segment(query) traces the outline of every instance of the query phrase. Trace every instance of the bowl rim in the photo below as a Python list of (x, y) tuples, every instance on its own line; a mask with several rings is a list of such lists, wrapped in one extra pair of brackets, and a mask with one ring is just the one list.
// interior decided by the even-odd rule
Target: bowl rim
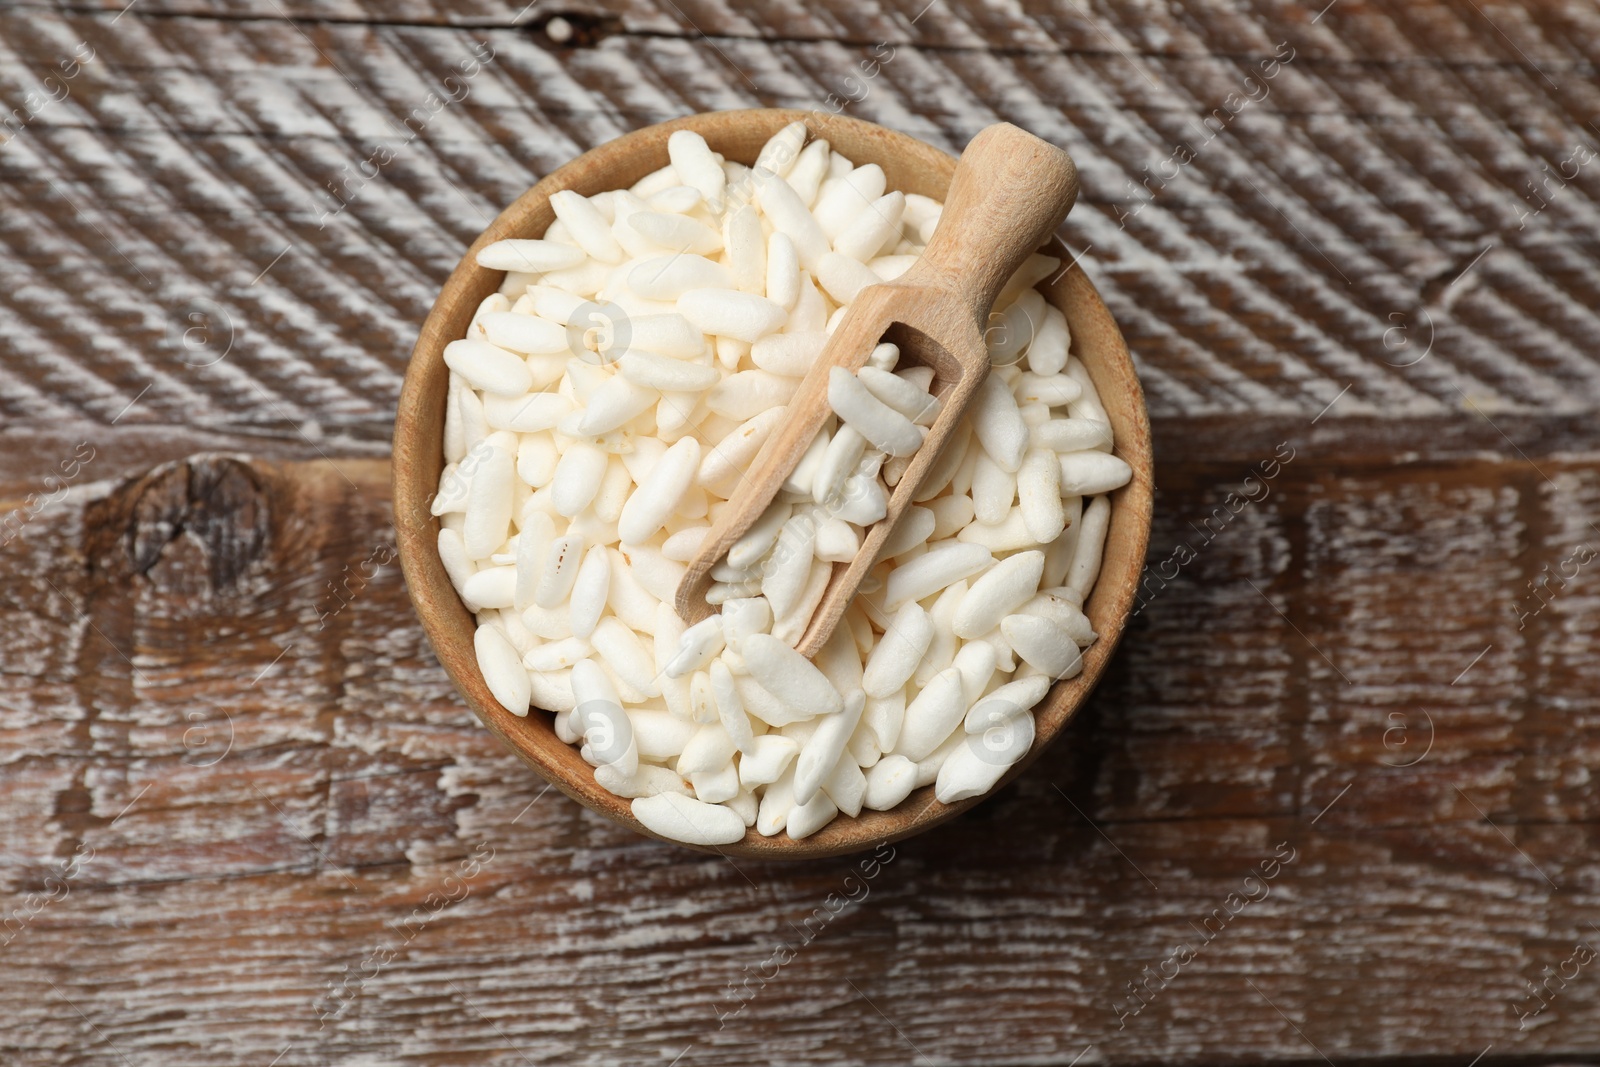
[[(440, 289), (407, 363), (394, 426), (391, 479), (396, 544), (409, 595), (431, 645), (468, 707), (503, 744), (569, 798), (645, 836), (708, 853), (757, 859), (819, 859), (871, 848), (937, 827), (997, 793), (1033, 764), (1087, 700), (1124, 635), (1147, 551), (1153, 502), (1151, 428), (1140, 384), (1126, 343), (1097, 291), (1057, 234), (1045, 248), (1070, 264), (1044, 290), (1048, 301), (1069, 315), (1076, 354), (1079, 340), (1090, 336), (1099, 352), (1094, 365), (1085, 364), (1105, 404), (1109, 388), (1119, 391), (1115, 452), (1133, 467), (1132, 481), (1112, 493), (1107, 550), (1097, 582), (1084, 609), (1096, 623), (1099, 639), (1083, 655), (1083, 667), (1077, 677), (1056, 683), (1033, 710), (1037, 733), (1029, 751), (982, 795), (943, 805), (933, 797), (933, 785), (916, 788), (897, 808), (852, 817), (841, 813), (828, 826), (799, 842), (784, 833), (765, 838), (750, 828), (743, 839), (724, 846), (698, 846), (658, 836), (633, 817), (629, 801), (601, 788), (576, 748), (555, 737), (549, 711), (516, 716), (494, 701), (476, 664), (472, 638), (474, 623), (448, 579), (436, 547), (440, 522), (430, 514), (443, 456), (438, 447), (447, 384), (444, 344), (464, 334), (464, 326), (451, 330), (465, 306), (468, 321), (482, 297), (469, 298), (473, 290), (496, 291), (504, 274), (475, 264), (476, 251), (496, 240), (545, 232), (529, 220), (549, 214), (548, 196), (569, 187), (587, 195), (620, 185), (595, 180), (633, 165), (643, 153), (665, 165), (670, 133), (690, 129), (705, 136), (714, 151), (734, 138), (759, 147), (775, 131), (794, 121), (806, 122), (810, 137), (844, 130), (853, 141), (880, 148), (890, 161), (885, 169), (925, 168), (947, 184), (957, 159), (925, 141), (857, 118), (811, 110), (769, 108), (698, 113), (634, 130), (573, 158), (521, 194), (479, 235)], [(886, 161), (853, 151), (857, 163)], [(446, 385), (433, 397), (429, 387), (442, 377)]]

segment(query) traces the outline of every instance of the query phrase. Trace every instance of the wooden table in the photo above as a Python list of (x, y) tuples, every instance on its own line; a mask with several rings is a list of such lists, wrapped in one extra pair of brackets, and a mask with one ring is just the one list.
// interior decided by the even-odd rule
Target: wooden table
[[(0, 539), (0, 1060), (7, 1064), (630, 1064), (1390, 1062), (1485, 1067), (1600, 1056), (1600, 882), (1595, 765), (1600, 755), (1600, 438), (1600, 243), (1600, 8), (1581, 2), (1286, 0), (1127, 5), (1085, 0), (724, 3), (704, 0), (576, 0), (565, 6), (336, 0), (82, 0), (0, 5), (0, 352)], [(633, 837), (544, 788), (471, 719), (424, 642), (392, 557), (386, 458), (393, 406), (411, 341), (439, 283), (488, 219), (545, 171), (623, 131), (690, 111), (759, 105), (841, 108), (953, 149), (1001, 117), (1065, 145), (1080, 164), (1084, 194), (1066, 229), (1134, 347), (1157, 428), (1159, 494), (1147, 603), (1087, 712), (1023, 780), (949, 827), (862, 859), (798, 867), (729, 862)]]

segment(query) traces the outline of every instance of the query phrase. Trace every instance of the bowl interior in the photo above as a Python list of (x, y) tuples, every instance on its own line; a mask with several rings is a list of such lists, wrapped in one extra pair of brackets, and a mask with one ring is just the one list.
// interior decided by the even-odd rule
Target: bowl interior
[[(397, 414), (392, 471), (398, 549), (407, 583), (421, 621), (442, 663), (480, 720), (525, 761), (570, 797), (638, 832), (652, 836), (632, 815), (628, 802), (599, 787), (577, 750), (554, 735), (552, 715), (536, 710), (524, 718), (510, 714), (493, 699), (477, 666), (473, 649), (474, 621), (452, 588), (436, 549), (439, 523), (428, 510), (443, 468), (442, 437), (448, 376), (441, 352), (449, 341), (463, 336), (479, 303), (501, 285), (504, 274), (476, 266), (476, 251), (498, 239), (541, 236), (554, 217), (547, 198), (563, 188), (587, 195), (629, 186), (667, 163), (667, 138), (678, 129), (693, 129), (725, 157), (750, 165), (768, 139), (789, 122), (799, 121), (858, 164), (874, 162), (884, 168), (889, 187), (943, 199), (956, 159), (925, 143), (867, 122), (819, 112), (762, 109), (701, 114), (645, 128), (594, 149), (554, 172), (520, 197), (481, 235), (448, 279), (418, 338), (408, 369)], [(1084, 362), (1111, 420), (1118, 454), (1134, 468), (1131, 483), (1112, 494), (1111, 519), (1100, 578), (1084, 608), (1100, 638), (1084, 655), (1083, 671), (1074, 679), (1057, 683), (1035, 709), (1036, 741), (1026, 756), (996, 786), (997, 790), (1024, 770), (1053, 739), (1094, 687), (1122, 634), (1143, 564), (1149, 532), (1152, 488), (1149, 426), (1143, 396), (1124, 340), (1092, 284), (1075, 265), (1038, 288), (1069, 320), (1075, 354)], [(755, 858), (817, 858), (850, 852), (926, 830), (970, 808), (981, 796), (947, 806), (936, 801), (931, 786), (916, 790), (896, 810), (838, 817), (817, 834), (797, 842), (782, 834), (766, 839), (750, 829), (743, 840), (716, 851)], [(1046, 251), (1070, 262), (1070, 252), (1056, 239)]]

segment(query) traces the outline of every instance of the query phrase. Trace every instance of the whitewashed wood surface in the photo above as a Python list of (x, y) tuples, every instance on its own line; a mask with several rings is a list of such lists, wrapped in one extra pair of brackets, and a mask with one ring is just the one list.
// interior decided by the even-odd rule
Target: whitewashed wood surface
[[(589, 0), (568, 5), (121, 0), (0, 6), (0, 1063), (29, 1064), (1046, 1064), (1370, 1061), (1489, 1067), (1600, 1056), (1600, 977), (1579, 948), (1600, 946), (1597, 502), (1599, 166), (1600, 136), (1600, 9), (1586, 2), (1210, 3)], [(804, 867), (738, 864), (633, 838), (545, 788), (476, 726), (434, 660), (406, 601), (387, 524), (388, 433), (407, 352), (437, 286), (484, 223), (544, 172), (623, 131), (690, 111), (765, 105), (830, 108), (957, 148), (990, 121), (1013, 120), (1073, 152), (1084, 192), (1064, 232), (1129, 335), (1159, 434), (1153, 573), (1187, 546), (1195, 557), (1158, 582), (1090, 708), (1021, 781), (955, 824), (883, 854)], [(478, 46), (494, 54), (436, 114), (427, 99)], [(1271, 480), (1246, 481), (1283, 443), (1294, 455)], [(558, 13), (576, 29), (564, 48), (544, 28)], [(1137, 1015), (1127, 984), (1158, 973)], [(362, 174), (380, 144), (394, 161)]]

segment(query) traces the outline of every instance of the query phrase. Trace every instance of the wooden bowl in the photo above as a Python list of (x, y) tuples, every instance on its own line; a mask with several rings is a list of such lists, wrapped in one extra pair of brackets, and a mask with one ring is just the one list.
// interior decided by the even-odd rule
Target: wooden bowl
[[(413, 603), (441, 662), (481, 721), (528, 764), (570, 797), (639, 833), (654, 836), (633, 817), (628, 801), (601, 789), (577, 749), (555, 737), (552, 715), (534, 710), (525, 718), (510, 714), (494, 700), (476, 664), (473, 643), (475, 621), (458, 599), (436, 550), (439, 522), (429, 512), (443, 466), (442, 441), (448, 374), (441, 352), (449, 341), (463, 336), (479, 303), (502, 284), (504, 274), (477, 266), (476, 251), (497, 239), (541, 237), (554, 217), (547, 198), (565, 188), (587, 195), (629, 186), (668, 163), (667, 137), (678, 129), (695, 130), (724, 157), (750, 165), (771, 135), (797, 119), (858, 164), (876, 162), (887, 174), (888, 187), (943, 199), (957, 160), (928, 144), (864, 121), (812, 111), (757, 109), (695, 115), (641, 129), (592, 150), (550, 174), (509, 206), (473, 244), (446, 282), (414, 349), (399, 402), (393, 448), (393, 498), (399, 555)], [(1056, 684), (1035, 710), (1036, 740), (1026, 756), (1002, 778), (996, 790), (1019, 775), (1060, 731), (1097, 683), (1123, 632), (1146, 555), (1152, 503), (1150, 430), (1143, 397), (1125, 341), (1092, 284), (1075, 265), (1040, 290), (1069, 320), (1075, 354), (1084, 362), (1111, 419), (1118, 454), (1133, 466), (1132, 482), (1113, 494), (1111, 518), (1101, 575), (1084, 608), (1100, 637), (1085, 654), (1081, 675)], [(983, 797), (946, 805), (935, 801), (931, 786), (917, 790), (894, 810), (840, 817), (801, 842), (782, 834), (767, 839), (751, 829), (740, 842), (707, 851), (763, 859), (817, 858), (843, 854), (925, 831), (965, 811)], [(1057, 239), (1046, 250), (1068, 262), (1070, 254)]]

